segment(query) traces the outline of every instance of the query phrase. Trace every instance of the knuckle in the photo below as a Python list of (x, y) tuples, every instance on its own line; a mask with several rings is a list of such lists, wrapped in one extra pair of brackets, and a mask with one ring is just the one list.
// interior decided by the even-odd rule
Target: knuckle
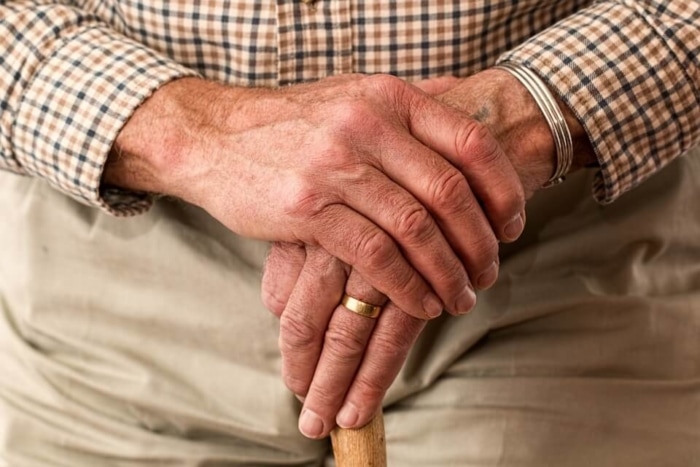
[[(406, 111), (410, 108), (417, 112), (416, 104), (421, 100), (415, 98), (419, 95), (412, 91), (414, 88), (395, 76), (386, 74), (379, 74), (368, 77), (371, 86), (383, 99), (387, 100), (392, 104), (394, 109), (398, 110), (402, 109)], [(404, 118), (408, 117), (407, 113)]]
[[(318, 179), (319, 172), (327, 174), (329, 179), (334, 179), (335, 183), (329, 184), (325, 188), (332, 193), (341, 193), (345, 191), (345, 187), (343, 183), (355, 184), (366, 183), (365, 177), (371, 176), (371, 167), (367, 162), (366, 158), (358, 153), (355, 149), (348, 147), (346, 143), (342, 142), (338, 142), (336, 148), (327, 151), (328, 155), (318, 169), (309, 173), (309, 176)], [(347, 147), (341, 149), (342, 144)]]
[(452, 261), (448, 264), (446, 264), (442, 267), (443, 271), (438, 278), (439, 282), (446, 291), (447, 297), (454, 297), (458, 293), (459, 293), (468, 279), (468, 277), (465, 266), (459, 261)]
[(502, 173), (501, 177), (493, 182), (489, 187), (489, 192), (484, 201), (483, 206), (484, 210), (488, 215), (495, 228), (503, 222), (508, 221), (520, 213), (525, 209), (526, 201), (525, 195), (522, 184), (514, 170), (512, 174)]
[(471, 192), (469, 185), (465, 177), (458, 170), (448, 170), (434, 181), (430, 192), (432, 197), (432, 204), (439, 209), (443, 209), (452, 210), (457, 209), (467, 203)]
[(330, 122), (334, 138), (340, 138), (344, 144), (347, 140), (349, 135), (357, 135), (359, 128), (369, 128), (377, 123), (376, 110), (365, 98), (357, 98), (355, 99), (342, 99), (335, 104), (331, 110), (331, 118)]
[(405, 83), (400, 79), (395, 76), (387, 74), (376, 74), (369, 77), (368, 78), (369, 83), (376, 88), (381, 90), (394, 91), (401, 90), (405, 87)]
[(372, 193), (372, 189), (375, 188), (374, 183), (376, 179), (376, 169), (365, 163), (361, 163), (358, 161), (353, 161), (353, 163), (348, 165), (346, 173), (343, 181), (350, 185), (352, 185), (354, 189), (362, 190), (368, 193)]
[(399, 238), (407, 238), (425, 240), (432, 233), (434, 225), (432, 217), (427, 210), (417, 203), (412, 203), (409, 207), (402, 209), (400, 213), (397, 217), (395, 226), (397, 234)]
[(268, 254), (264, 262), (264, 279), (273, 270), (287, 264), (294, 263), (302, 265), (306, 255), (304, 247), (302, 245), (285, 242), (281, 242), (277, 241), (272, 243)]
[(343, 397), (347, 389), (347, 385), (339, 384), (336, 380), (319, 383), (313, 381), (310, 385), (305, 403), (305, 406), (310, 408), (323, 417), (325, 415), (332, 419), (336, 411), (340, 408), (339, 405), (343, 402)]
[(414, 336), (410, 333), (402, 331), (389, 334), (387, 333), (375, 333), (372, 344), (373, 346), (373, 352), (375, 352), (390, 360), (401, 359), (406, 355), (412, 344)]
[(298, 219), (302, 219), (310, 217), (322, 210), (324, 203), (323, 197), (317, 187), (305, 177), (298, 177), (288, 184), (286, 191), (288, 195), (286, 198), (281, 200), (283, 212), (291, 217)]
[(469, 243), (465, 252), (464, 262), (464, 266), (469, 277), (474, 279), (494, 262), (497, 260), (499, 248), (498, 243), (494, 235), (491, 233), (475, 236), (469, 239)]
[(478, 267), (478, 273), (482, 269), (490, 265), (498, 256), (498, 249), (499, 251), (498, 243), (494, 236), (492, 235), (487, 235), (477, 239), (473, 245), (472, 251), (476, 253), (475, 255), (476, 261), (480, 267)]
[(503, 229), (508, 222), (524, 210), (525, 206), (525, 202), (524, 197), (520, 191), (514, 190), (507, 190), (509, 191), (497, 193), (490, 201), (483, 206), (484, 210), (488, 217), (494, 230), (499, 231)]
[(362, 336), (356, 334), (351, 330), (338, 327), (329, 328), (326, 332), (324, 344), (324, 354), (327, 350), (330, 357), (336, 362), (342, 364), (352, 363), (358, 361), (362, 356), (364, 352), (366, 341)]
[(458, 209), (464, 215), (468, 217), (479, 216), (483, 213), (481, 204), (478, 201), (475, 196), (471, 195), (471, 191), (459, 204)]
[(393, 257), (394, 249), (393, 243), (388, 236), (378, 229), (369, 229), (360, 235), (357, 245), (356, 252), (356, 258), (365, 258), (370, 266), (374, 268), (382, 268), (389, 263)]
[(328, 213), (328, 208), (337, 202), (337, 197), (333, 190), (325, 188), (318, 183), (310, 180), (302, 180), (291, 184), (291, 186), (284, 191), (288, 195), (280, 199), (282, 216), (287, 218), (291, 226), (295, 226), (308, 231), (309, 222), (321, 221)]
[(313, 324), (311, 320), (299, 319), (291, 313), (285, 313), (281, 315), (280, 324), (280, 348), (283, 353), (291, 353), (310, 350), (319, 346), (321, 333)]
[(469, 125), (461, 128), (456, 137), (456, 148), (459, 154), (463, 154), (468, 160), (485, 164), (489, 164), (493, 163), (501, 156), (502, 152), (497, 142), (486, 125), (478, 121), (474, 121)]
[(425, 288), (421, 281), (412, 268), (400, 261), (400, 254), (393, 242), (383, 231), (379, 230), (375, 232), (370, 232), (360, 236), (360, 241), (354, 250), (353, 266), (362, 266), (365, 270), (368, 281), (380, 274), (384, 287), (381, 291), (388, 294), (393, 299), (421, 296)]
[(421, 297), (424, 293), (419, 280), (417, 280), (417, 275), (411, 273), (411, 271), (407, 269), (401, 269), (391, 273), (386, 273), (391, 285), (392, 296), (397, 297)]
[(386, 392), (390, 383), (389, 382), (380, 380), (376, 378), (370, 378), (365, 377), (359, 378), (355, 381), (355, 390), (359, 396), (359, 399), (365, 401), (365, 405), (370, 405), (381, 400)]

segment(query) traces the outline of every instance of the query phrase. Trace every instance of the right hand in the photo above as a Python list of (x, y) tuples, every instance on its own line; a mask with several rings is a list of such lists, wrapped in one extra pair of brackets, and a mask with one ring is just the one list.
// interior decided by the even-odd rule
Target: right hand
[[(276, 90), (235, 88), (192, 78), (175, 81), (160, 89), (138, 109), (119, 135), (115, 148), (122, 159), (131, 155), (156, 161), (146, 190), (177, 196), (202, 207), (238, 235), (320, 247), (358, 271), (371, 284), (407, 313), (420, 318), (436, 317), (444, 307), (455, 313), (466, 313), (475, 303), (471, 280), (495, 268), (499, 240), (511, 240), (520, 234), (521, 224), (514, 236), (506, 226), (518, 221), (525, 202), (517, 173), (483, 125), (436, 101), (414, 87), (393, 77), (348, 75)], [(112, 177), (107, 171), (105, 180), (126, 188), (145, 189)]]

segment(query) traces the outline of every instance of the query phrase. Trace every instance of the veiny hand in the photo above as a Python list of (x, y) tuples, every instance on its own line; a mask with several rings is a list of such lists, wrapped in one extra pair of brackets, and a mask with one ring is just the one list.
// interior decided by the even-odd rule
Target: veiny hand
[[(366, 423), (377, 410), (386, 391), (395, 378), (411, 346), (426, 323), (408, 316), (392, 303), (387, 304), (378, 320), (374, 321), (354, 314), (338, 304), (344, 290), (350, 295), (371, 303), (382, 304), (386, 299), (346, 265), (319, 249), (309, 251), (291, 244), (274, 244), (270, 252), (263, 280), (263, 298), (268, 307), (281, 318), (280, 342), (283, 358), (283, 377), (289, 388), (297, 394), (306, 396), (300, 423), (300, 430), (309, 437), (325, 437), (337, 422), (342, 427), (359, 427)], [(527, 92), (508, 75), (497, 71), (487, 71), (468, 79), (440, 78), (419, 83), (422, 89), (447, 101), (465, 113), (483, 119), (507, 149), (522, 179), (528, 197), (546, 181), (553, 171), (553, 145), (549, 130)], [(576, 138), (579, 156), (590, 154), (590, 146), (580, 138)], [(575, 121), (568, 123), (576, 135), (581, 135)]]
[[(285, 362), (285, 379), (296, 394), (307, 395), (307, 408), (322, 414), (322, 434), (331, 428), (339, 404), (352, 381), (366, 381), (350, 399), (358, 409), (357, 424), (369, 417), (396, 373), (424, 322), (401, 313), (398, 307), (422, 319), (437, 314), (442, 306), (430, 290), (435, 289), (451, 312), (466, 312), (475, 304), (467, 270), (479, 288), (492, 284), (497, 274), (497, 238), (505, 241), (517, 238), (522, 228), (522, 192), (514, 169), (486, 128), (475, 120), (430, 99), (426, 94), (394, 78), (347, 76), (279, 90), (233, 88), (195, 79), (178, 80), (161, 88), (139, 108), (120, 133), (104, 174), (104, 182), (126, 188), (174, 195), (200, 205), (238, 234), (305, 245), (312, 251), (299, 288), (282, 317), (281, 345)], [(384, 297), (364, 284), (363, 278), (392, 299), (375, 325), (341, 308), (332, 314), (340, 298), (348, 269), (345, 264), (354, 266), (347, 292), (370, 303)], [(366, 359), (353, 379), (366, 347), (382, 349)], [(319, 271), (323, 266), (329, 271), (325, 280)], [(342, 261), (330, 259), (324, 249)]]
[(437, 317), (444, 307), (457, 314), (473, 308), (475, 298), (469, 276), (479, 285), (494, 278), (498, 239), (516, 239), (522, 229), (523, 194), (515, 170), (483, 125), (434, 100), (414, 87), (388, 76), (367, 77), (352, 75), (277, 90), (235, 88), (191, 78), (175, 81), (160, 89), (138, 109), (119, 135), (104, 181), (119, 186), (174, 195), (201, 206), (232, 230), (244, 236), (321, 247), (350, 266), (406, 312), (420, 318)]

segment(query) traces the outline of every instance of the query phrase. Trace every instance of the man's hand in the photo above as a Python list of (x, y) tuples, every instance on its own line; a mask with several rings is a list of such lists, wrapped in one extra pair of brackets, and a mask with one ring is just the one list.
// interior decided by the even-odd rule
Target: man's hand
[[(353, 314), (338, 304), (344, 290), (351, 295), (372, 303), (384, 303), (384, 298), (356, 273), (333, 257), (318, 249), (310, 251), (287, 244), (274, 244), (270, 252), (263, 282), (263, 298), (268, 307), (281, 318), (280, 342), (283, 358), (283, 378), (290, 389), (305, 398), (300, 424), (301, 431), (309, 437), (324, 437), (336, 423), (344, 427), (358, 427), (368, 422), (379, 406), (383, 397), (399, 370), (411, 346), (426, 323), (408, 316), (392, 303), (387, 304), (376, 322)], [(461, 111), (485, 122), (505, 148), (521, 178), (527, 197), (531, 196), (551, 175), (554, 169), (554, 147), (550, 131), (531, 97), (518, 81), (502, 71), (486, 71), (468, 79), (442, 78), (418, 83), (426, 92), (437, 95)], [(569, 110), (563, 108), (574, 137), (577, 159), (573, 167), (582, 167), (594, 159), (591, 147), (582, 129)]]
[(202, 207), (238, 235), (321, 247), (353, 268), (403, 310), (418, 318), (436, 317), (444, 307), (455, 313), (464, 313), (473, 307), (475, 299), (470, 277), (479, 284), (491, 280), (497, 263), (497, 241), (518, 238), (522, 229), (523, 192), (514, 168), (483, 125), (436, 101), (414, 87), (388, 76), (363, 77), (354, 75), (326, 79), (316, 83), (276, 90), (233, 88), (193, 78), (178, 80), (162, 87), (138, 109), (120, 133), (104, 175), (105, 183), (127, 188), (176, 196)]
[[(268, 256), (263, 281), (263, 296), (276, 315), (280, 317), (280, 347), (282, 354), (282, 376), (287, 386), (296, 394), (304, 398), (304, 405), (299, 422), (300, 432), (311, 438), (324, 438), (337, 423), (344, 427), (361, 426), (368, 422), (379, 407), (385, 393), (398, 373), (412, 345), (427, 321), (415, 318), (403, 312), (391, 302), (386, 303), (377, 319), (363, 317), (348, 310), (339, 303), (344, 290), (353, 296), (369, 303), (382, 304), (387, 300), (369, 285), (359, 274), (320, 248), (309, 247), (305, 249), (289, 244), (275, 243)], [(276, 307), (269, 299), (272, 292), (285, 299), (286, 307)]]

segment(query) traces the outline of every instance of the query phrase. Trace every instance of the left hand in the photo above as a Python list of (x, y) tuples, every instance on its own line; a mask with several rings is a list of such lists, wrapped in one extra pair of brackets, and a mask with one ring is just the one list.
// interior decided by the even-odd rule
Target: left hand
[[(378, 409), (385, 393), (398, 373), (412, 345), (427, 322), (404, 312), (371, 287), (358, 273), (319, 247), (302, 247), (286, 243), (274, 243), (268, 256), (263, 279), (263, 300), (270, 310), (280, 318), (280, 345), (282, 356), (282, 376), (289, 389), (305, 400), (299, 423), (300, 431), (309, 438), (321, 438), (327, 436), (336, 424), (346, 428), (365, 425)], [(384, 304), (380, 316), (374, 319), (355, 314), (339, 304), (344, 291), (354, 297), (372, 304)]]
[[(386, 304), (379, 318), (374, 320), (354, 314), (339, 304), (344, 292), (369, 303), (382, 304), (386, 299), (370, 286), (355, 272), (320, 248), (307, 249), (289, 244), (276, 243), (270, 252), (263, 281), (263, 298), (265, 303), (281, 320), (280, 344), (283, 358), (283, 377), (287, 385), (296, 395), (305, 396), (299, 430), (311, 438), (325, 437), (336, 424), (348, 428), (359, 427), (368, 422), (379, 407), (386, 391), (398, 373), (412, 344), (425, 326), (425, 322), (405, 314), (392, 303)], [(507, 73), (497, 70), (488, 70), (466, 79), (444, 78), (428, 80), (418, 84), (424, 90), (485, 123), (500, 142), (517, 171), (528, 198), (547, 181), (554, 169), (554, 149), (550, 131), (527, 91)], [(576, 138), (578, 154), (590, 157), (592, 151), (580, 126), (568, 111), (567, 119)], [(495, 269), (492, 279), (479, 284), (481, 288), (490, 287), (498, 276)]]

